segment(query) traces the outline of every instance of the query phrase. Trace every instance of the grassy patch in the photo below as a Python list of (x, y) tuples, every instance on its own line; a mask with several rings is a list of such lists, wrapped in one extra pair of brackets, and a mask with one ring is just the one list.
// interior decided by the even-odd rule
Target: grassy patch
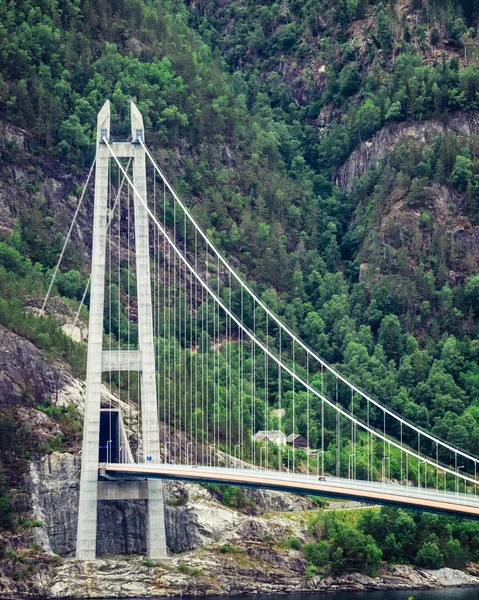
[(188, 500), (186, 496), (182, 495), (176, 498), (172, 498), (167, 501), (167, 505), (170, 506), (182, 506), (186, 505)]
[(35, 519), (29, 520), (19, 519), (19, 525), (24, 529), (28, 529), (38, 527), (36, 528), (41, 527), (43, 526), (43, 522), (41, 520)]
[(184, 562), (179, 563), (179, 571), (183, 574), (191, 576), (197, 576), (202, 575), (202, 571), (201, 569), (193, 568), (189, 566)]
[(234, 554), (238, 554), (244, 552), (237, 546), (232, 545), (228, 544), (224, 544), (219, 548), (219, 552), (224, 554), (229, 553)]

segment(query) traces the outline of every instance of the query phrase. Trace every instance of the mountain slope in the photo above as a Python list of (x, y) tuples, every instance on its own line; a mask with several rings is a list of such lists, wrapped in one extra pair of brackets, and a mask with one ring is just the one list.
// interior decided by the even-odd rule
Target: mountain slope
[[(415, 422), (470, 451), (479, 453), (479, 343), (478, 339), (479, 271), (479, 185), (477, 1), (377, 2), (366, 1), (188, 2), (169, 0), (33, 2), (0, 0), (0, 117), (2, 121), (0, 180), (0, 324), (36, 345), (47, 362), (65, 361), (77, 377), (84, 373), (85, 347), (66, 338), (60, 329), (77, 307), (88, 275), (92, 204), (88, 197), (54, 292), (57, 296), (49, 319), (35, 318), (92, 159), (96, 113), (108, 96), (112, 100), (114, 135), (124, 135), (129, 97), (134, 97), (145, 116), (148, 143), (210, 237), (244, 271), (262, 297), (319, 352), (355, 382)], [(28, 374), (25, 368), (2, 398), (0, 421), (8, 432), (15, 428), (23, 402), (33, 411), (51, 413), (64, 438), (62, 450), (79, 443), (69, 415), (54, 413), (48, 399), (17, 394)], [(12, 498), (19, 482), (10, 479), (9, 465), (2, 456), (2, 526), (14, 527)], [(291, 389), (285, 378), (282, 395), (290, 426)], [(276, 408), (274, 372), (270, 372), (270, 406)], [(332, 470), (336, 453), (332, 445), (324, 458)], [(56, 448), (32, 446), (36, 455)], [(3, 382), (8, 376), (8, 360), (2, 366)], [(478, 557), (475, 546), (462, 559)], [(259, 380), (261, 403), (266, 383)], [(425, 537), (420, 545), (440, 543)], [(447, 539), (437, 552), (446, 555)], [(296, 423), (300, 433), (306, 434), (304, 423)]]

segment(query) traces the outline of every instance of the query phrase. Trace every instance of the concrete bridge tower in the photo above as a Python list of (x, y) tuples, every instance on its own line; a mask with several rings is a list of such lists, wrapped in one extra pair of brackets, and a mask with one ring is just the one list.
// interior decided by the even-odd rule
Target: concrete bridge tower
[(108, 195), (110, 152), (104, 140), (108, 141), (117, 158), (131, 158), (133, 163), (133, 182), (138, 192), (146, 202), (147, 195), (145, 151), (139, 141), (144, 139), (144, 128), (142, 116), (135, 104), (131, 101), (131, 141), (110, 142), (110, 105), (108, 100), (99, 113), (97, 119), (96, 162), (90, 308), (86, 391), (76, 555), (79, 560), (91, 560), (96, 558), (97, 504), (99, 500), (114, 499), (138, 499), (146, 501), (147, 523), (147, 556), (152, 559), (165, 559), (167, 555), (164, 519), (163, 484), (157, 480), (130, 482), (98, 481), (102, 372), (123, 370), (136, 371), (140, 373), (141, 414), (141, 425), (143, 445), (143, 460), (160, 463), (158, 411), (156, 388), (150, 269), (148, 213), (134, 193), (134, 211), (139, 343), (137, 351), (104, 351), (103, 346), (103, 333)]

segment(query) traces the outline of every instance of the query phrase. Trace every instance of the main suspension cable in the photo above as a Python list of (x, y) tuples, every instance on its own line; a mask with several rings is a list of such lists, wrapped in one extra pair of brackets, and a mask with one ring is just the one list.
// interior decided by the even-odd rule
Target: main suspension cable
[[(329, 405), (346, 418), (353, 421), (362, 428), (368, 430), (365, 424), (356, 417), (352, 417), (346, 409), (326, 396), (321, 394), (293, 369), (280, 361), (276, 354), (263, 344), (256, 334), (249, 330), (227, 306), (209, 285), (194, 268), (176, 245), (166, 230), (151, 211), (133, 183), (126, 173), (123, 167), (113, 151), (105, 136), (103, 140), (119, 167), (125, 175), (130, 185), (152, 220), (174, 252), (197, 279), (210, 296), (221, 308), (248, 336), (254, 344), (267, 354), (277, 365), (288, 373), (291, 377)], [(443, 470), (463, 480), (472, 483), (477, 483), (475, 479), (444, 466)], [(368, 429), (382, 440), (401, 450), (400, 444), (387, 438), (379, 431)], [(404, 449), (405, 452), (435, 468), (437, 464), (428, 458), (420, 457), (412, 450)]]
[(96, 155), (89, 170), (89, 171), (85, 185), (83, 188), (81, 195), (66, 237), (59, 257), (53, 273), (51, 279), (48, 289), (41, 308), (40, 315), (43, 316), (46, 305), (50, 296), (51, 291), (62, 260), (73, 230), (80, 209), (82, 205), (85, 194), (86, 193), (96, 160)]
[(188, 218), (200, 235), (225, 267), (242, 287), (249, 293), (254, 300), (276, 323), (282, 329), (312, 357), (337, 378), (360, 395), (366, 400), (371, 402), (381, 410), (385, 412), (400, 422), (434, 442), (438, 441), (441, 446), (452, 452), (456, 452), (461, 456), (475, 463), (479, 463), (479, 458), (465, 452), (430, 434), (388, 407), (372, 397), (359, 387), (350, 382), (338, 371), (331, 366), (326, 360), (322, 358), (300, 338), (260, 299), (252, 289), (229, 264), (193, 217), (188, 209), (153, 158), (151, 154), (141, 138), (139, 141), (152, 164), (178, 203), (185, 212)]

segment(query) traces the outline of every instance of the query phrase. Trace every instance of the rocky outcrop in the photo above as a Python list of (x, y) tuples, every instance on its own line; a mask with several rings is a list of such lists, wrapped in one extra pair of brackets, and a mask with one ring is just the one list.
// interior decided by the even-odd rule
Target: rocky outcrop
[[(77, 530), (79, 487), (81, 459), (79, 455), (59, 452), (44, 456), (40, 461), (31, 465), (29, 483), (35, 516), (43, 522), (43, 528), (36, 528), (37, 541), (46, 551), (61, 555), (72, 555), (75, 549)], [(99, 502), (98, 519), (97, 550), (99, 555), (140, 553), (145, 551), (145, 517), (144, 504), (140, 501)]]
[[(165, 522), (168, 548), (175, 553), (194, 550), (222, 540), (237, 541), (245, 537), (260, 540), (272, 531), (270, 523), (238, 512), (222, 505), (214, 499), (206, 489), (194, 484), (167, 482), (165, 486)], [(75, 549), (81, 457), (74, 454), (56, 452), (45, 456), (31, 465), (29, 485), (32, 498), (34, 517), (43, 522), (43, 527), (35, 529), (37, 541), (46, 551), (65, 556), (72, 555)], [(145, 518), (144, 501), (105, 501), (99, 503), (97, 549), (99, 555), (135, 554), (145, 552)], [(283, 506), (288, 511), (294, 508), (312, 508), (309, 500), (286, 496), (280, 500), (280, 494), (261, 491), (253, 499), (264, 506)], [(282, 530), (289, 526), (283, 523)], [(259, 527), (260, 533), (254, 533)]]
[(20, 588), (22, 597), (69, 598), (148, 598), (177, 596), (230, 595), (261, 593), (285, 594), (307, 592), (410, 590), (473, 586), (479, 586), (479, 578), (460, 571), (446, 568), (435, 571), (417, 569), (407, 566), (383, 566), (377, 578), (355, 573), (337, 577), (315, 577), (308, 580), (304, 577), (305, 565), (298, 553), (271, 552), (262, 554), (256, 550), (248, 551), (237, 549), (232, 553), (222, 553), (216, 549), (197, 551), (163, 564), (155, 564), (137, 557), (129, 559), (108, 558), (89, 562), (67, 560), (52, 569), (44, 568), (30, 579), (28, 583), (8, 581), (0, 576), (0, 595), (5, 596), (18, 596)]
[(355, 179), (359, 178), (381, 159), (385, 157), (386, 153), (400, 140), (404, 138), (424, 143), (433, 141), (437, 135), (452, 132), (456, 132), (467, 136), (479, 134), (479, 112), (472, 111), (456, 113), (443, 120), (433, 119), (425, 121), (416, 121), (401, 123), (385, 127), (369, 140), (362, 143), (353, 151), (346, 162), (336, 172), (335, 181), (338, 186), (348, 191), (352, 191)]
[(245, 489), (245, 497), (251, 504), (255, 506), (255, 514), (260, 515), (269, 511), (286, 512), (310, 510), (316, 507), (315, 503), (308, 498), (300, 496), (273, 491), (258, 489)]
[[(77, 455), (57, 452), (45, 456), (31, 466), (29, 484), (36, 518), (42, 520), (43, 528), (36, 528), (37, 541), (49, 552), (61, 555), (71, 555), (75, 550), (81, 458)], [(219, 539), (223, 533), (239, 522), (241, 515), (213, 501), (209, 493), (200, 487), (187, 484), (169, 483), (165, 487), (166, 507), (165, 516), (168, 547), (173, 551), (178, 552), (195, 549)], [(99, 503), (97, 547), (98, 555), (145, 553), (145, 518), (144, 501), (107, 501)], [(192, 499), (191, 503), (181, 506), (175, 505), (178, 497)]]
[[(242, 514), (226, 507), (215, 501), (209, 492), (197, 485), (166, 482), (165, 487), (166, 504), (165, 511), (165, 522), (168, 548), (175, 552), (182, 552), (203, 547), (218, 541), (231, 531), (237, 528), (245, 518)], [(184, 506), (174, 506), (175, 499), (179, 495), (188, 500)]]
[[(408, 178), (392, 180), (388, 192), (377, 198), (373, 190), (368, 201), (374, 210), (366, 210), (365, 203), (357, 206), (356, 221), (366, 224), (357, 230), (360, 243), (357, 255), (359, 281), (373, 286), (384, 275), (413, 272), (421, 262), (428, 268), (428, 257), (441, 246), (442, 260), (447, 269), (450, 282), (455, 285), (479, 269), (479, 228), (471, 218), (471, 201), (466, 194), (458, 192), (453, 186), (435, 181), (423, 188), (420, 202), (410, 201), (411, 182)], [(479, 111), (454, 113), (443, 120), (434, 119), (401, 123), (385, 127), (369, 140), (359, 145), (351, 154), (346, 162), (336, 172), (336, 184), (347, 191), (353, 191), (356, 181), (375, 165), (382, 169), (381, 160), (389, 161), (388, 153), (402, 140), (418, 146), (426, 144), (432, 147), (437, 136), (453, 132), (466, 137), (479, 134)]]
[(308, 584), (308, 589), (312, 591), (332, 591), (337, 590), (346, 591), (404, 590), (423, 589), (431, 589), (452, 587), (475, 586), (479, 585), (479, 578), (457, 570), (445, 568), (434, 571), (430, 570), (424, 570), (403, 565), (396, 565), (389, 569), (385, 564), (378, 577), (370, 577), (366, 575), (354, 573), (338, 577), (313, 578)]
[(61, 389), (68, 383), (69, 379), (64, 370), (48, 361), (43, 353), (27, 340), (13, 333), (4, 327), (0, 325), (0, 409), (5, 409), (10, 407), (29, 403), (37, 403), (42, 401), (48, 396), (55, 398)]

